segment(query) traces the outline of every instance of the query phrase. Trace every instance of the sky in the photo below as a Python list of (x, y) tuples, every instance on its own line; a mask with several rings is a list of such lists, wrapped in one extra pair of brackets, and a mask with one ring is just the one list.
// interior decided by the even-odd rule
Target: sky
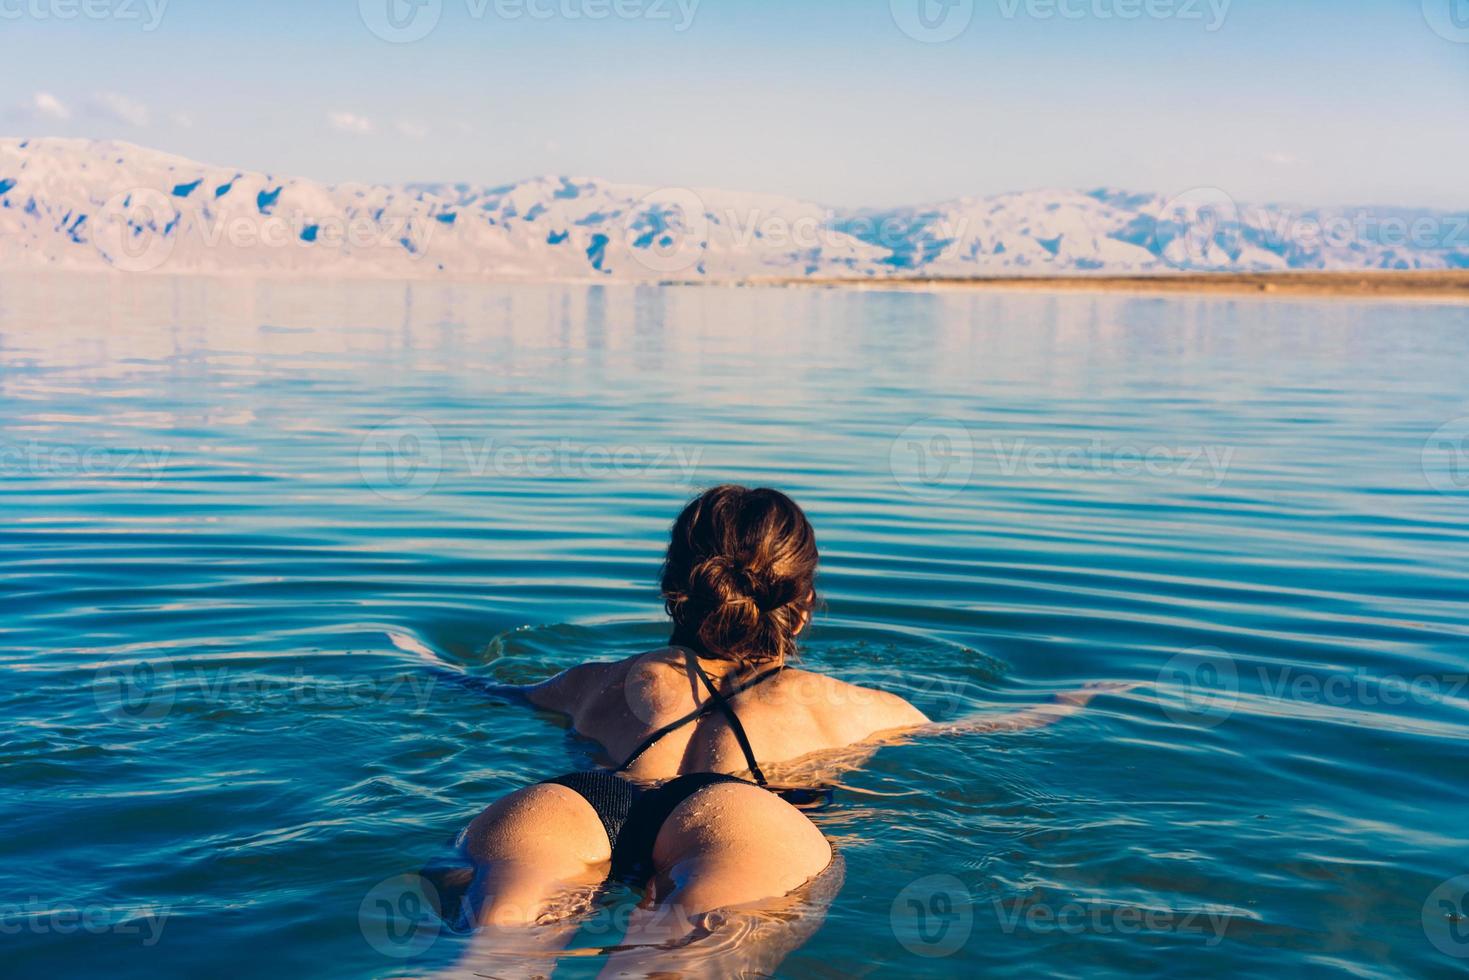
[(1114, 187), (1171, 194), (1206, 185), (1251, 202), (1469, 207), (1469, 0), (310, 0), (0, 0), (0, 134), (118, 138), (217, 164), (335, 182), (441, 180), (493, 184), (546, 174), (591, 176), (655, 186), (723, 187), (791, 195), (835, 206), (890, 206), (1045, 187)]

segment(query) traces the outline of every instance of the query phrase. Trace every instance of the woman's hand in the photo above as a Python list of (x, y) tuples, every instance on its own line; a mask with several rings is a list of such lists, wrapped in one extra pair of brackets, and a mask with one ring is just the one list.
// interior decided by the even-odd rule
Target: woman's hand
[(938, 733), (950, 734), (1005, 731), (1021, 731), (1045, 727), (1079, 712), (1096, 697), (1108, 694), (1121, 694), (1141, 686), (1141, 682), (1127, 681), (1097, 681), (1088, 683), (1081, 688), (1056, 695), (1052, 703), (1038, 705), (1002, 714), (985, 714), (947, 723), (936, 723), (911, 734)]
[(1096, 697), (1105, 694), (1121, 694), (1142, 686), (1142, 682), (1132, 681), (1094, 681), (1086, 684), (1080, 689), (1056, 695), (1056, 702), (1082, 707)]

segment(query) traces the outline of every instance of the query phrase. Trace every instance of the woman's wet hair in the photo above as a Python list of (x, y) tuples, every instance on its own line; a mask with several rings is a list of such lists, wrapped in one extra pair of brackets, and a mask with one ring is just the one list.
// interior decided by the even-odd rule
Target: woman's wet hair
[(797, 636), (815, 603), (814, 584), (818, 555), (814, 530), (800, 507), (786, 495), (772, 489), (726, 485), (710, 489), (689, 503), (675, 522), (661, 578), (661, 588), (667, 612), (674, 622), (673, 642), (716, 658), (747, 662), (773, 661), (793, 655)]

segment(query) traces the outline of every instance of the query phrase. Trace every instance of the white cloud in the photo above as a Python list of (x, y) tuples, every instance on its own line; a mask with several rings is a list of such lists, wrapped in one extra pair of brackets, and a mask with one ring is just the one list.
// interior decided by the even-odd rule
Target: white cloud
[(372, 135), (374, 128), (371, 119), (349, 112), (329, 112), (327, 116), (328, 124), (337, 131), (359, 135)]
[(87, 107), (90, 114), (135, 126), (147, 126), (151, 114), (146, 106), (121, 94), (113, 92), (101, 92), (94, 95), (89, 101)]
[(10, 114), (23, 120), (68, 120), (71, 116), (71, 110), (50, 92), (37, 91), (28, 99), (13, 107)]
[(170, 120), (175, 127), (186, 129), (190, 129), (194, 125), (192, 117), (188, 114), (183, 112), (175, 112), (170, 115)]
[(429, 134), (429, 128), (422, 123), (410, 120), (398, 120), (395, 125), (396, 131), (404, 137), (415, 140), (422, 140), (427, 138)]
[(1298, 157), (1293, 154), (1278, 151), (1265, 154), (1264, 160), (1268, 163), (1279, 166), (1292, 166), (1300, 162)]
[(32, 99), (32, 106), (36, 114), (43, 117), (63, 120), (69, 118), (71, 114), (69, 109), (58, 99), (49, 92), (36, 92)]

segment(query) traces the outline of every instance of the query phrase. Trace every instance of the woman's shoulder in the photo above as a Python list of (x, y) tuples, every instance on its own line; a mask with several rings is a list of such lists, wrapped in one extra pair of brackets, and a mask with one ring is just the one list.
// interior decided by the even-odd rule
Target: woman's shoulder
[(929, 719), (902, 696), (869, 687), (844, 681), (829, 675), (788, 666), (775, 680), (770, 692), (784, 703), (806, 708), (835, 744), (847, 744), (862, 740), (879, 731), (925, 724)]

